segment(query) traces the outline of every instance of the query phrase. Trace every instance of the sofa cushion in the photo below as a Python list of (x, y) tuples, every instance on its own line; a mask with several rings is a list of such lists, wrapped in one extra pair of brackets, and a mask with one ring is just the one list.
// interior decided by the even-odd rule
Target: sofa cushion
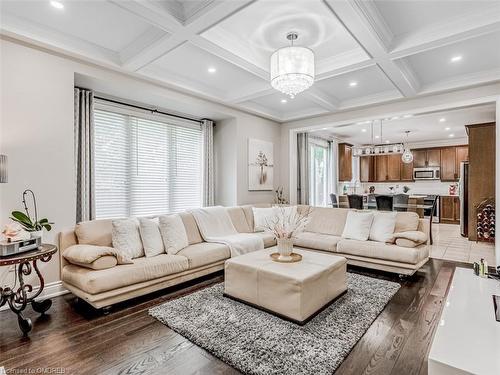
[(249, 226), (244, 210), (240, 207), (238, 206), (234, 206), (236, 207), (228, 207), (227, 210), (228, 213), (234, 226), (239, 233), (252, 233), (254, 228)]
[(271, 246), (276, 246), (277, 242), (275, 237), (273, 233), (269, 232), (265, 231), (267, 232), (261, 232), (253, 233), (256, 235), (261, 237), (264, 243), (264, 248), (273, 247)]
[(176, 214), (171, 215), (164, 215), (159, 217), (159, 228), (165, 249), (166, 253), (175, 255), (181, 250), (189, 245), (187, 233), (181, 217)]
[(370, 231), (369, 239), (373, 241), (384, 242), (388, 242), (392, 240), (396, 221), (397, 212), (382, 212), (378, 211), (374, 213), (374, 217), (372, 225)]
[(187, 270), (189, 267), (188, 258), (178, 255), (161, 254), (154, 257), (143, 257), (134, 259), (133, 264), (121, 265), (111, 268), (103, 270), (93, 270), (74, 265), (68, 265), (63, 268), (62, 273), (62, 280), (90, 294), (95, 294), (134, 284), (140, 283)]
[(99, 259), (110, 256), (115, 258), (116, 262), (113, 264), (131, 264), (132, 260), (128, 255), (115, 248), (103, 246), (76, 244), (64, 249), (63, 256), (68, 262), (94, 269), (109, 268), (103, 266), (105, 265), (109, 266), (110, 261), (101, 261), (96, 263)]
[(395, 239), (395, 243), (399, 246), (406, 247), (415, 247), (419, 245), (427, 242), (428, 238), (427, 234), (423, 232), (417, 231), (409, 231), (405, 232), (393, 233), (393, 238)]
[(320, 250), (332, 252), (336, 252), (337, 244), (342, 238), (338, 236), (309, 232), (305, 231), (297, 234), (293, 241), (295, 246), (318, 250)]
[(347, 214), (351, 210), (339, 208), (311, 207), (309, 215), (309, 221), (305, 228), (306, 231), (332, 235), (337, 236), (341, 236), (346, 222)]
[(269, 223), (277, 218), (278, 211), (274, 207), (264, 208), (253, 207), (252, 209), (254, 222), (254, 232), (260, 232), (264, 231)]
[(139, 222), (137, 218), (128, 218), (126, 219), (118, 219), (112, 221), (112, 239), (113, 247), (128, 255), (130, 258), (136, 258), (144, 256), (144, 251), (139, 229)]
[(112, 219), (100, 219), (98, 220), (94, 220), (82, 222), (76, 224), (75, 229), (75, 233), (79, 244), (86, 244), (100, 246), (112, 246)]
[(117, 265), (117, 261), (116, 257), (108, 255), (101, 257), (90, 263), (83, 263), (76, 261), (72, 261), (69, 263), (76, 265), (87, 268), (95, 270), (101, 270), (111, 268)]
[(254, 219), (252, 207), (264, 208), (268, 208), (272, 206), (271, 204), (256, 204), (254, 205), (245, 205), (241, 206), (245, 215), (247, 222), (249, 226), (252, 230), (252, 233), (254, 230)]
[(418, 229), (419, 223), (419, 217), (417, 213), (413, 212), (397, 212), (396, 218), (396, 222), (394, 232), (398, 232), (415, 231)]
[(344, 229), (342, 233), (342, 237), (347, 239), (351, 239), (363, 241), (367, 240), (370, 234), (370, 230), (372, 225), (374, 216), (373, 212), (349, 211), (347, 217), (346, 223)]
[(183, 221), (188, 239), (189, 245), (204, 242), (200, 232), (194, 217), (190, 212), (180, 212), (179, 215)]
[(396, 245), (372, 241), (362, 241), (346, 239), (342, 239), (337, 245), (337, 252), (341, 254), (353, 255), (386, 260), (403, 263), (416, 264), (428, 256), (428, 251), (427, 246), (423, 246), (411, 248), (400, 247)]
[(143, 218), (139, 218), (139, 228), (145, 254), (145, 256), (150, 257), (165, 253), (165, 249), (159, 227), (159, 218), (151, 219)]
[(190, 245), (178, 252), (177, 256), (178, 255), (185, 256), (188, 260), (190, 269), (199, 267), (230, 258), (230, 251), (229, 247), (223, 244), (215, 243), (210, 243), (204, 242), (198, 244)]

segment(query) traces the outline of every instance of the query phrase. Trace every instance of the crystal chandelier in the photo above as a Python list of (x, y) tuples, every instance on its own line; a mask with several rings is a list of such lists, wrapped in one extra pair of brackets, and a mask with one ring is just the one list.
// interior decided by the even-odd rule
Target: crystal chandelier
[[(400, 143), (388, 144), (374, 144), (374, 120), (371, 123), (371, 145), (353, 146), (352, 151), (354, 156), (368, 156), (390, 154), (402, 154), (404, 150), (404, 145)], [(382, 129), (383, 127), (382, 120), (378, 120), (380, 121), (380, 132), (379, 137), (382, 141)]]
[(408, 145), (408, 138), (410, 131), (405, 131), (406, 135), (406, 141), (404, 144), (404, 150), (401, 159), (402, 159), (403, 163), (408, 164), (413, 162), (413, 155)]
[(314, 55), (313, 51), (305, 47), (294, 46), (293, 43), (298, 37), (298, 33), (294, 32), (289, 32), (286, 37), (290, 42), (290, 46), (281, 48), (277, 50), (271, 55), (270, 64), (270, 77), (272, 87), (281, 92), (293, 98), (299, 93), (311, 87), (314, 82), (315, 69), (314, 64)]

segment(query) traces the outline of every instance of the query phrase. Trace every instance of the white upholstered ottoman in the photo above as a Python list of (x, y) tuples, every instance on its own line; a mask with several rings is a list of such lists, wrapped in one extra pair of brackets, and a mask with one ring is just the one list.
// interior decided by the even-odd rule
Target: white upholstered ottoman
[(225, 272), (224, 295), (270, 312), (299, 324), (304, 324), (332, 302), (336, 298), (347, 290), (346, 279), (346, 259), (338, 256), (294, 249), (293, 251), (302, 255), (302, 261), (294, 263), (279, 263), (272, 260), (269, 255), (277, 251), (276, 247), (250, 253), (230, 259), (225, 262)]

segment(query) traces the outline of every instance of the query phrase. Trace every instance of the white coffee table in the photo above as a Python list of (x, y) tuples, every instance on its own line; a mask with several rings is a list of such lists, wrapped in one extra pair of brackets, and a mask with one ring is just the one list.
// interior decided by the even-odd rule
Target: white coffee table
[(294, 263), (279, 263), (272, 260), (270, 254), (277, 251), (276, 247), (250, 253), (230, 259), (225, 262), (225, 274), (224, 295), (272, 313), (301, 325), (306, 323), (338, 297), (347, 290), (346, 277), (346, 267), (347, 261), (343, 257), (304, 250), (296, 249), (293, 251), (302, 255), (302, 261)]

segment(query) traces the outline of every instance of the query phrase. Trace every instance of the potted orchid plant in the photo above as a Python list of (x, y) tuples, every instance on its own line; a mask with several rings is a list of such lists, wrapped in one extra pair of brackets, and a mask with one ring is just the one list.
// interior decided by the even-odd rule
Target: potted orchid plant
[[(12, 211), (10, 219), (20, 224), (23, 229), (31, 234), (31, 238), (42, 237), (43, 228), (49, 232), (52, 228), (53, 222), (49, 222), (47, 218), (38, 219), (38, 215), (35, 195), (32, 191), (28, 189), (23, 192), (23, 203), (25, 212), (17, 211)], [(32, 217), (30, 212), (28, 208), (27, 199), (27, 194), (30, 194), (32, 199), (33, 209), (34, 216)]]
[(264, 230), (272, 233), (275, 237), (277, 241), (277, 246), (280, 260), (290, 260), (293, 249), (293, 239), (298, 233), (302, 232), (309, 221), (309, 211), (301, 212), (298, 210), (296, 206), (281, 206), (275, 207), (276, 211), (275, 215), (267, 219), (264, 226)]

